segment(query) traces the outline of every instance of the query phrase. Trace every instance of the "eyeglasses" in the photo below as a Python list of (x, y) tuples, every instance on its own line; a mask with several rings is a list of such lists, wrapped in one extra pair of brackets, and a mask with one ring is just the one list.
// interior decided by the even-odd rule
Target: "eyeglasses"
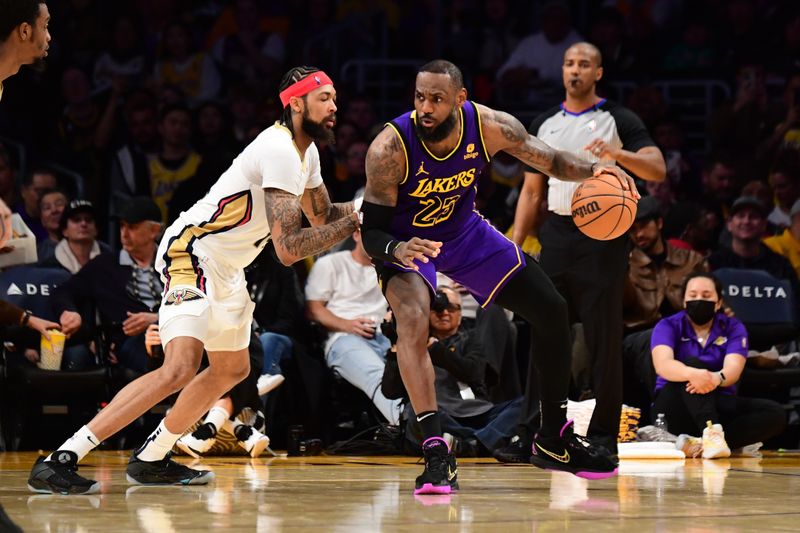
[(451, 313), (458, 312), (456, 311), (461, 311), (462, 307), (458, 304), (451, 304), (441, 311), (436, 311), (434, 312), (441, 313), (447, 311)]

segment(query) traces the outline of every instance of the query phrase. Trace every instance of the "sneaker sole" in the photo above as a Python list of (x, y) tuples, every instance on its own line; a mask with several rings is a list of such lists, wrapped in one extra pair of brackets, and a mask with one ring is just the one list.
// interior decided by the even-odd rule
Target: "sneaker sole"
[(534, 466), (547, 471), (562, 472), (566, 472), (585, 479), (595, 480), (608, 478), (618, 475), (618, 468), (616, 468), (612, 471), (592, 471), (578, 470), (565, 466), (562, 468), (549, 461), (545, 462), (539, 463), (540, 459), (536, 456), (531, 456), (530, 463)]
[(163, 483), (145, 483), (137, 480), (126, 473), (126, 478), (129, 483), (134, 485), (153, 486), (171, 486), (176, 485), (180, 486), (193, 485), (206, 485), (215, 479), (215, 476), (213, 472), (207, 472), (206, 474), (186, 480), (183, 480), (171, 483), (161, 482)]
[(259, 439), (254, 445), (252, 449), (248, 452), (250, 456), (254, 458), (259, 456), (263, 453), (270, 443), (269, 439)]
[(71, 492), (67, 490), (55, 490), (45, 487), (35, 487), (29, 483), (26, 485), (31, 492), (43, 494), (77, 495), (94, 494), (100, 491), (100, 482), (95, 482), (85, 491), (77, 492)]
[(182, 451), (188, 455), (197, 458), (201, 458), (200, 454), (190, 447), (184, 443), (179, 440), (176, 442), (176, 446)]
[(433, 494), (451, 494), (452, 490), (451, 485), (437, 486), (430, 483), (426, 483), (421, 487), (415, 489), (413, 495)]

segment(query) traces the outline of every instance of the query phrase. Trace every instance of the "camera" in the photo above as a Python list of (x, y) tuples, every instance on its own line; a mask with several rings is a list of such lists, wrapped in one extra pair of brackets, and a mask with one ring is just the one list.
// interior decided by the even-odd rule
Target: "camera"
[(450, 305), (450, 302), (446, 294), (442, 290), (437, 290), (431, 302), (431, 310), (435, 312), (440, 313), (447, 309)]
[(380, 328), (383, 335), (394, 345), (397, 341), (397, 336), (396, 325), (393, 316), (391, 321), (384, 321), (380, 324)]

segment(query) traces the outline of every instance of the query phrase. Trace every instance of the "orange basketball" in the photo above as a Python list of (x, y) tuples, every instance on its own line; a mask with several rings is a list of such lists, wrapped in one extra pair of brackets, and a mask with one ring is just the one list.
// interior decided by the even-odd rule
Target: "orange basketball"
[(573, 194), (571, 208), (574, 224), (588, 237), (598, 240), (609, 240), (617, 238), (628, 231), (634, 221), (637, 209), (637, 205), (630, 191), (623, 189), (617, 177), (609, 174), (603, 174), (584, 180)]

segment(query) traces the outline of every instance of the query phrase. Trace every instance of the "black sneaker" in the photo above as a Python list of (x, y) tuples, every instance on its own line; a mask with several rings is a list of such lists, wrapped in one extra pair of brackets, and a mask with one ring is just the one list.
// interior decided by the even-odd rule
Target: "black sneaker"
[(457, 478), (457, 467), (455, 455), (450, 450), (445, 440), (440, 437), (433, 437), (426, 440), (422, 446), (425, 462), (425, 469), (421, 475), (416, 478), (414, 495), (425, 494), (448, 494), (459, 489)]
[(39, 493), (70, 495), (68, 494), (92, 494), (99, 491), (100, 485), (97, 481), (84, 478), (77, 474), (77, 465), (78, 457), (74, 452), (66, 450), (58, 450), (52, 453), (52, 458), (48, 461), (43, 455), (38, 458), (31, 471), (28, 481), (29, 490)]
[(215, 479), (213, 472), (205, 470), (196, 470), (185, 466), (171, 460), (171, 452), (162, 460), (150, 462), (141, 461), (135, 453), (131, 456), (127, 469), (127, 479), (130, 483), (146, 485), (204, 485)]
[(612, 460), (611, 455), (604, 447), (592, 444), (585, 438), (574, 433), (571, 419), (564, 425), (558, 437), (541, 437), (537, 435), (534, 439), (530, 461), (533, 465), (543, 469), (565, 471), (586, 479), (602, 479), (616, 475), (618, 470), (616, 462)]
[(495, 449), (492, 453), (493, 457), (500, 462), (507, 463), (529, 463), (532, 443), (530, 440), (522, 438), (516, 434), (510, 441), (508, 445), (502, 448)]

